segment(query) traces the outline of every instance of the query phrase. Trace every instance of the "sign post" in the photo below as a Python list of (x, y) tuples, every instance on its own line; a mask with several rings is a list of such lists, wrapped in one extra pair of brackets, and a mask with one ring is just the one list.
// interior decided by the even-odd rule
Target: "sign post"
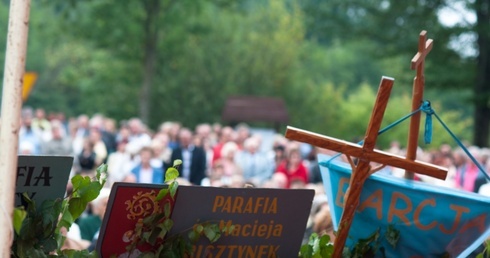
[(31, 72), (25, 72), (23, 79), (24, 79), (23, 83), (22, 92), (22, 99), (24, 103), (27, 99), (28, 99), (29, 95), (33, 88), (38, 76), (37, 73)]
[(30, 0), (16, 0), (10, 2), (9, 23), (7, 39), (6, 57), (4, 75), (1, 114), (0, 145), (0, 226), (0, 257), (10, 257), (10, 249), (13, 239), (13, 229), (12, 219), (14, 203), (15, 186), (17, 165), (17, 156), (20, 121), (20, 112), (22, 104), (21, 96), (26, 56), (27, 41), (30, 6)]
[[(447, 169), (429, 164), (404, 159), (401, 157), (375, 150), (374, 148), (381, 123), (387, 104), (393, 83), (393, 79), (385, 77), (383, 77), (379, 87), (378, 93), (364, 141), (363, 147), (358, 145), (308, 132), (290, 127), (286, 130), (286, 138), (293, 140), (309, 143), (316, 146), (341, 152), (346, 155), (351, 162), (352, 170), (349, 187), (344, 197), (344, 208), (334, 246), (333, 258), (342, 257), (342, 252), (345, 245), (355, 212), (358, 207), (362, 190), (364, 183), (371, 174), (378, 170), (370, 167), (370, 162), (374, 161), (378, 163), (406, 169), (415, 169), (420, 173), (441, 179), (445, 179), (447, 173)], [(358, 164), (354, 164), (351, 160), (350, 155), (359, 158)]]

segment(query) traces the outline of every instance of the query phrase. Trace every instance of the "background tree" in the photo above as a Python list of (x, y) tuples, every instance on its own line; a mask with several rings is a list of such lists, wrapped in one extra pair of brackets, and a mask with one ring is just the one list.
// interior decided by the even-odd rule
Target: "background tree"
[(490, 118), (490, 0), (476, 0), (472, 6), (475, 10), (477, 19), (475, 26), (475, 31), (477, 35), (478, 56), (477, 63), (476, 81), (474, 89), (474, 94), (475, 112), (474, 119), (478, 126), (474, 126), (474, 144), (481, 146), (489, 146)]
[[(419, 31), (425, 29), (435, 41), (434, 48), (428, 57), (426, 67), (426, 98), (440, 105), (439, 112), (447, 112), (458, 119), (451, 119), (451, 127), (458, 128), (458, 136), (474, 131), (475, 142), (484, 147), (488, 134), (484, 126), (473, 129), (466, 117), (474, 113), (478, 123), (485, 122), (487, 109), (472, 108), (477, 102), (483, 107), (488, 100), (483, 93), (488, 86), (488, 74), (476, 69), (477, 64), (484, 64), (485, 43), (478, 49), (481, 57), (466, 55), (453, 46), (466, 35), (478, 35), (476, 31), (489, 32), (481, 27), (464, 24), (449, 27), (441, 24), (439, 11), (453, 5), (452, 0), (432, 0), (405, 2), (389, 0), (349, 1), (242, 0), (238, 1), (220, 0), (194, 1), (152, 0), (123, 2), (114, 0), (56, 1), (41, 0), (32, 2), (27, 69), (38, 72), (39, 79), (26, 105), (45, 108), (49, 111), (62, 111), (69, 115), (102, 113), (120, 120), (139, 115), (153, 128), (166, 120), (177, 120), (190, 127), (202, 122), (220, 122), (220, 117), (226, 98), (231, 95), (279, 96), (285, 99), (292, 125), (346, 139), (354, 138), (366, 115), (359, 103), (370, 104), (368, 97), (373, 96), (382, 74), (396, 79), (392, 95), (397, 103), (386, 112), (389, 120), (391, 111), (409, 113), (411, 107), (403, 102), (409, 97), (415, 72), (409, 69), (409, 60), (415, 55)], [(485, 15), (484, 0), (474, 2), (464, 1), (470, 10), (481, 10), (482, 22)], [(8, 3), (0, 0), (0, 21), (6, 29)], [(0, 46), (4, 46), (6, 34), (0, 33)], [(395, 137), (404, 144), (406, 136), (401, 133)]]

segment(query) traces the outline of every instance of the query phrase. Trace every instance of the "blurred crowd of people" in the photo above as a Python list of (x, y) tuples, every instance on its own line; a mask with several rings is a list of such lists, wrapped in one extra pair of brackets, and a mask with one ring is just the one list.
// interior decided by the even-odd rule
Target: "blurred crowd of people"
[[(42, 108), (34, 109), (27, 107), (21, 111), (21, 127), (19, 135), (19, 154), (30, 155), (69, 155), (75, 158), (72, 174), (92, 175), (99, 165), (105, 162), (108, 166), (108, 189), (114, 182), (163, 183), (165, 170), (172, 166), (174, 160), (179, 159), (183, 161), (179, 168), (181, 184), (221, 187), (243, 187), (247, 185), (255, 187), (274, 188), (307, 188), (314, 189), (316, 193), (308, 226), (309, 230), (321, 234), (328, 233), (334, 238), (332, 225), (317, 159), (317, 153), (334, 154), (330, 151), (286, 139), (282, 134), (276, 134), (269, 149), (263, 150), (262, 145), (264, 140), (260, 134), (253, 134), (251, 128), (244, 123), (233, 127), (218, 124), (202, 123), (192, 129), (185, 127), (180, 123), (169, 121), (161, 123), (157, 130), (151, 130), (138, 117), (119, 122), (99, 114), (91, 116), (81, 115), (68, 119), (61, 113), (47, 115)], [(418, 159), (448, 168), (449, 174), (448, 179), (444, 181), (416, 175), (417, 180), (483, 194), (490, 196), (490, 187), (482, 173), (465, 153), (448, 145), (443, 145), (437, 150), (426, 152), (420, 149), (417, 155)], [(91, 241), (97, 237), (97, 230), (101, 223), (103, 215), (99, 207), (99, 200), (92, 205), (87, 215), (78, 222), (81, 239)], [(490, 150), (476, 147), (468, 147), (472, 154), (489, 172), (490, 169)], [(396, 168), (386, 167), (379, 172), (403, 177), (403, 171)], [(404, 151), (395, 141), (388, 151), (395, 154), (404, 155)], [(107, 199), (108, 193), (101, 196)]]
[(172, 166), (174, 160), (179, 159), (184, 162), (179, 167), (180, 177), (189, 184), (195, 185), (225, 187), (239, 187), (247, 184), (255, 187), (284, 188), (300, 188), (311, 182), (318, 183), (322, 180), (310, 174), (312, 162), (311, 152), (313, 148), (302, 143), (290, 141), (279, 134), (275, 136), (271, 149), (264, 152), (261, 148), (263, 139), (261, 135), (252, 133), (247, 124), (240, 124), (234, 128), (217, 124), (201, 124), (192, 129), (184, 127), (178, 122), (163, 122), (156, 131), (152, 131), (137, 117), (118, 123), (114, 120), (98, 114), (91, 116), (83, 115), (67, 119), (63, 116), (47, 116), (44, 110), (25, 108), (22, 112), (22, 121), (19, 136), (19, 154), (28, 155), (62, 155), (73, 156), (75, 160), (72, 173), (81, 174), (93, 174), (95, 169), (104, 162), (108, 165), (108, 179), (109, 185), (115, 182), (163, 183), (165, 170)]

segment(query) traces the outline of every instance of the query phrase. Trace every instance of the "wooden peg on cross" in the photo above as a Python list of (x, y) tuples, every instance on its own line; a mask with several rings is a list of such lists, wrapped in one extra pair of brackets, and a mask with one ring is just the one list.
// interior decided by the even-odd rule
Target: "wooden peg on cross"
[[(416, 69), (416, 76), (413, 83), (412, 104), (412, 112), (418, 109), (422, 103), (425, 83), (424, 70), (425, 58), (432, 48), (433, 44), (433, 39), (427, 39), (427, 31), (422, 31), (419, 36), (418, 51), (411, 61), (411, 69), (414, 70)], [(421, 113), (419, 112), (410, 117), (410, 124), (407, 148), (407, 152), (406, 157), (409, 160), (415, 160), (418, 146), (419, 133), (420, 123), (420, 119)], [(414, 175), (413, 170), (406, 170), (405, 174), (405, 178), (409, 179), (413, 179)]]
[(344, 197), (344, 208), (335, 241), (333, 257), (337, 258), (342, 256), (342, 252), (345, 245), (355, 212), (359, 204), (363, 185), (370, 175), (375, 172), (370, 165), (370, 161), (405, 169), (416, 169), (418, 173), (424, 174), (444, 180), (447, 174), (447, 169), (429, 164), (413, 160), (408, 160), (402, 157), (391, 154), (374, 149), (378, 134), (394, 81), (393, 78), (383, 77), (380, 84), (376, 100), (371, 117), (362, 146), (333, 138), (313, 133), (303, 130), (288, 126), (285, 136), (289, 139), (307, 143), (323, 148), (341, 152), (350, 158), (350, 156), (358, 157), (359, 161), (357, 165), (351, 164), (353, 170), (349, 186)]

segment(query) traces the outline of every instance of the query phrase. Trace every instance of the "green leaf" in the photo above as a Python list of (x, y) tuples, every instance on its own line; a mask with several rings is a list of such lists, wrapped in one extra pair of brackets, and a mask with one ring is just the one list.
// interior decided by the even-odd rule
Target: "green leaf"
[(224, 227), (222, 232), (225, 233), (231, 234), (234, 230), (235, 229), (235, 225), (231, 225), (230, 227)]
[(169, 192), (168, 188), (164, 188), (162, 189), (161, 189), (157, 195), (156, 200), (157, 201), (159, 201), (163, 199)]
[(171, 258), (181, 258), (178, 253), (178, 250), (174, 250), (172, 245), (171, 248), (164, 248), (164, 249), (160, 255), (160, 257)]
[(57, 241), (53, 238), (49, 238), (47, 239), (41, 243), (45, 252), (51, 252), (57, 249)]
[(30, 257), (43, 258), (48, 256), (45, 254), (43, 249), (35, 248), (31, 248), (27, 250), (26, 249), (26, 253), (25, 257)]
[(65, 212), (63, 213), (58, 225), (59, 228), (64, 227), (68, 229), (69, 229), (74, 222), (74, 220), (72, 214), (69, 212)]
[(23, 240), (30, 241), (35, 238), (36, 238), (37, 230), (31, 230), (33, 229), (37, 229), (38, 221), (39, 220), (34, 220), (34, 218), (27, 216), (24, 220), (23, 225), (20, 229), (19, 237)]
[(321, 257), (332, 257), (334, 249), (334, 247), (331, 243), (330, 245), (326, 246), (324, 246), (323, 250), (322, 248), (320, 255), (321, 253)]
[(320, 247), (319, 242), (320, 244), (320, 240), (317, 236), (314, 240), (312, 247), (313, 247), (313, 254), (318, 254), (320, 251)]
[(93, 181), (95, 182), (90, 181), (89, 184), (81, 186), (79, 190), (79, 194), (86, 203), (92, 201), (97, 198), (102, 188), (102, 185), (97, 181)]
[(27, 192), (24, 192), (22, 195), (23, 200), (26, 202), (27, 206), (27, 212), (30, 213), (35, 213), (36, 211), (36, 206), (35, 201), (30, 198)]
[(207, 227), (204, 229), (204, 233), (206, 237), (207, 237), (209, 241), (214, 242), (214, 240), (217, 236), (216, 232), (213, 230)]
[(165, 217), (169, 218), (171, 213), (171, 205), (169, 201), (167, 201), (164, 206), (164, 213)]
[(137, 223), (135, 227), (135, 233), (139, 236), (142, 234), (143, 230), (143, 223)]
[(396, 246), (400, 238), (400, 231), (395, 228), (394, 225), (390, 224), (387, 229), (386, 236), (385, 234), (386, 239), (390, 245), (394, 248), (396, 248)]
[(155, 245), (162, 230), (162, 228), (160, 227), (154, 227), (151, 231), (150, 235), (148, 239), (149, 244), (153, 246)]
[(314, 232), (315, 233), (313, 233), (310, 235), (308, 244), (311, 246), (313, 246), (315, 242), (318, 237), (318, 234)]
[(221, 234), (218, 225), (214, 224), (208, 224), (204, 226), (204, 233), (205, 235), (211, 243), (213, 243), (217, 241), (220, 238)]
[(86, 208), (87, 203), (84, 202), (81, 198), (82, 197), (72, 197), (69, 201), (69, 208), (68, 206), (69, 211), (74, 219), (78, 218), (84, 211)]
[(90, 178), (88, 177), (84, 177), (80, 175), (76, 174), (78, 175), (73, 176), (71, 180), (73, 187), (73, 194), (72, 192), (73, 197), (78, 197), (78, 192), (79, 188), (89, 184), (90, 182)]
[(65, 249), (67, 250), (63, 250), (61, 253), (65, 256), (63, 257), (67, 257), (72, 258), (77, 257), (76, 254), (77, 251), (75, 250), (69, 249)]
[(191, 230), (188, 234), (188, 236), (189, 240), (193, 243), (195, 243), (199, 240), (200, 236), (200, 234), (193, 230)]
[(149, 238), (150, 239), (151, 232), (144, 232), (141, 234), (141, 238), (146, 242), (148, 243), (150, 242)]
[(103, 179), (101, 182), (97, 181), (93, 181), (87, 176), (83, 177), (79, 175), (75, 175), (72, 179), (73, 189), (72, 197), (70, 199), (68, 203), (68, 209), (72, 216), (75, 221), (81, 214), (82, 214), (89, 202), (94, 200), (99, 195), (105, 181)]
[(107, 179), (107, 175), (108, 165), (104, 163), (105, 164), (101, 164), (96, 170), (96, 177), (101, 185), (104, 185)]
[(14, 229), (17, 234), (19, 234), (23, 223), (25, 218), (26, 218), (27, 214), (23, 207), (19, 207), (14, 209), (13, 219), (13, 223)]
[(176, 167), (181, 165), (182, 164), (182, 160), (178, 159), (176, 159), (175, 161), (174, 159), (173, 166), (174, 167)]
[(313, 258), (325, 258), (323, 257), (322, 257), (320, 252), (316, 252), (313, 254)]
[(178, 183), (177, 181), (173, 181), (170, 185), (169, 187), (170, 189), (170, 194), (172, 198), (173, 200), (174, 198), (178, 188)]
[(311, 245), (307, 244), (301, 246), (300, 251), (300, 257), (305, 258), (312, 258), (313, 254), (313, 249)]
[(47, 224), (48, 223), (57, 223), (59, 219), (60, 214), (62, 210), (62, 208), (63, 200), (59, 199), (55, 199), (57, 200), (46, 200), (42, 202), (40, 209), (40, 213), (44, 215), (42, 216), (43, 220), (43, 223)]
[(165, 181), (166, 183), (176, 179), (178, 178), (179, 174), (178, 170), (174, 167), (169, 167), (171, 168), (168, 168), (165, 174)]
[(164, 228), (168, 231), (170, 231), (173, 226), (174, 223), (172, 222), (174, 221), (169, 218), (167, 218), (163, 223)]
[(161, 230), (158, 236), (159, 239), (164, 239), (166, 235), (168, 232), (168, 231), (163, 225), (159, 225), (159, 227)]
[(158, 249), (156, 250), (155, 257), (163, 257), (161, 256), (164, 249), (164, 245), (159, 245)]
[(160, 213), (157, 213), (150, 215), (144, 218), (143, 219), (143, 224), (146, 226), (153, 227), (157, 225), (161, 219), (165, 217), (164, 214)]
[(359, 239), (352, 251), (352, 257), (365, 257), (363, 256), (367, 254), (370, 255), (374, 255), (378, 250), (377, 251), (378, 245), (378, 241), (380, 234), (380, 228), (379, 228), (368, 237), (364, 239)]
[(329, 244), (330, 242), (330, 236), (326, 234), (325, 234), (320, 237), (320, 241), (319, 245), (321, 246), (325, 246)]
[(186, 253), (187, 249), (187, 243), (181, 236), (179, 243), (179, 252), (180, 250), (179, 255), (180, 257), (184, 257)]
[(203, 232), (204, 228), (201, 224), (198, 224), (195, 228), (195, 232), (199, 234), (201, 234)]

